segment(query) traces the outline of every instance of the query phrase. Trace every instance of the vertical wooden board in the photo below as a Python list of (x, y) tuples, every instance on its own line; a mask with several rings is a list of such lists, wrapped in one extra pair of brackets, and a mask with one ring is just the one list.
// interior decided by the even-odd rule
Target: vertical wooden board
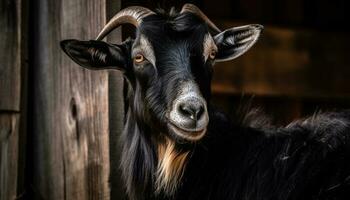
[(124, 109), (123, 86), (124, 81), (121, 72), (111, 71), (109, 74), (109, 108), (110, 116), (109, 114), (110, 130), (110, 138), (109, 136), (110, 144), (110, 173), (111, 199), (115, 200), (120, 199), (124, 199), (123, 197), (125, 193), (124, 188), (125, 190), (122, 180), (121, 172), (119, 167), (120, 165), (120, 160), (122, 148), (121, 148), (119, 139), (123, 129), (124, 123)]
[(50, 0), (38, 0), (36, 4), (37, 16), (37, 24), (33, 31), (37, 33), (33, 41), (37, 41), (35, 48), (35, 55), (33, 63), (34, 73), (34, 127), (33, 136), (34, 160), (33, 191), (36, 198), (53, 200), (70, 199), (109, 199), (109, 143), (108, 136), (109, 132), (108, 123), (108, 72), (86, 70), (80, 67), (67, 57), (61, 50), (59, 46), (59, 40), (72, 38), (84, 40), (94, 39), (105, 23), (105, 1), (85, 0), (64, 0), (60, 1)]
[[(108, 81), (109, 89), (109, 122), (110, 134), (109, 141), (110, 163), (110, 184), (111, 194), (110, 198), (114, 200), (125, 199), (124, 193), (125, 195), (124, 186), (122, 180), (121, 172), (119, 166), (120, 166), (121, 148), (119, 139), (123, 129), (124, 121), (124, 100), (123, 93), (124, 81), (122, 73), (118, 71), (114, 70), (109, 72), (109, 77)], [(106, 0), (106, 9), (107, 19), (110, 20), (121, 8), (121, 0)], [(121, 28), (120, 26), (119, 28), (110, 33), (107, 38), (107, 41), (111, 43), (122, 43)]]
[(21, 60), (22, 46), (21, 42), (22, 28), (21, 26), (22, 10), (21, 0), (0, 0), (0, 25), (1, 29), (0, 34), (0, 200), (11, 200), (17, 198), (17, 184), (19, 176), (18, 171), (19, 147), (19, 125), (21, 94)]
[(12, 200), (16, 199), (17, 195), (17, 176), (18, 144), (18, 138), (19, 114), (0, 114), (0, 200)]
[(20, 37), (21, 33), (20, 24), (21, 26), (20, 17), (20, 0), (0, 0), (0, 25), (1, 29), (0, 34), (0, 97), (0, 110), (15, 111), (19, 111), (20, 97), (20, 51)]
[(21, 70), (20, 74), (21, 78), (20, 80), (21, 84), (20, 89), (20, 119), (18, 139), (18, 168), (17, 191), (17, 195), (19, 199), (24, 198), (28, 194), (26, 187), (27, 187), (26, 182), (28, 180), (26, 175), (26, 166), (27, 148), (27, 144), (28, 122), (28, 76), (28, 38), (29, 8), (30, 2), (21, 0), (21, 7), (20, 11), (21, 23), (20, 27), (21, 29), (21, 59), (20, 57), (21, 63)]

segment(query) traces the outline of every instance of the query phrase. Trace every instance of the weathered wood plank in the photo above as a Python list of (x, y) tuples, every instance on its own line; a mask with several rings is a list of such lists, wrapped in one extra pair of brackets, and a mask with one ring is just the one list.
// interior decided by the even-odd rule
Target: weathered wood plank
[(34, 81), (34, 135), (33, 146), (34, 150), (33, 167), (34, 171), (33, 190), (36, 198), (53, 200), (70, 199), (109, 199), (110, 195), (109, 182), (109, 152), (108, 103), (108, 73), (100, 71), (90, 71), (82, 68), (75, 64), (60, 50), (59, 40), (73, 38), (87, 40), (95, 38), (99, 31), (105, 23), (105, 1), (85, 0), (64, 0), (60, 1), (50, 0), (37, 0), (35, 8), (37, 23), (34, 29), (36, 36), (35, 56), (33, 62), (35, 68)]
[(21, 96), (21, 79), (25, 77), (22, 69), (23, 63), (23, 57), (24, 53), (23, 48), (24, 43), (22, 37), (24, 33), (22, 20), (24, 11), (22, 0), (0, 0), (0, 26), (2, 30), (0, 32), (0, 113), (0, 200), (15, 200), (23, 191), (23, 176), (24, 168), (18, 164), (20, 159), (22, 164), (24, 161), (23, 155), (25, 146), (20, 147), (20, 143), (21, 137), (25, 135), (25, 130), (22, 131), (20, 136), (20, 123), (24, 121), (19, 117), (23, 118), (22, 111), (23, 108)]
[(21, 50), (20, 46), (21, 46), (20, 38), (21, 34), (20, 7), (20, 0), (0, 0), (0, 25), (1, 29), (0, 34), (0, 97), (0, 110), (19, 111), (20, 103), (20, 68), (21, 62), (20, 58)]
[(18, 175), (17, 171), (18, 167), (17, 163), (18, 159), (18, 142), (19, 120), (19, 114), (15, 113), (0, 113), (0, 200), (15, 200), (17, 196), (17, 175)]
[[(213, 91), (217, 93), (224, 93), (233, 94), (242, 92), (263, 95), (279, 95), (303, 97), (350, 97), (350, 61), (347, 54), (350, 50), (350, 41), (346, 33), (319, 32), (304, 30), (299, 30), (285, 29), (267, 26), (264, 31), (260, 41), (249, 51), (246, 54), (231, 62), (217, 63), (213, 83)], [(223, 22), (220, 27), (230, 27), (238, 25), (230, 22)]]
[(30, 1), (21, 0), (21, 13), (20, 11), (21, 19), (21, 59), (21, 70), (20, 77), (21, 75), (20, 100), (20, 117), (18, 147), (18, 169), (17, 192), (17, 199), (25, 199), (28, 194), (27, 185), (28, 180), (26, 170), (27, 168), (26, 161), (28, 153), (27, 148), (28, 121), (28, 92), (29, 85), (28, 80), (28, 38), (29, 10)]
[[(114, 200), (125, 199), (125, 190), (119, 166), (120, 166), (120, 160), (122, 148), (121, 148), (119, 139), (123, 129), (124, 123), (124, 102), (123, 93), (124, 81), (123, 76), (121, 72), (114, 70), (110, 70), (108, 78), (109, 92), (109, 123), (110, 133), (109, 137), (110, 167), (110, 186), (111, 194), (110, 198)], [(106, 8), (107, 19), (110, 20), (121, 8), (121, 0), (106, 0)], [(121, 43), (122, 41), (121, 27), (118, 28), (111, 33), (107, 36), (107, 41), (113, 43)]]

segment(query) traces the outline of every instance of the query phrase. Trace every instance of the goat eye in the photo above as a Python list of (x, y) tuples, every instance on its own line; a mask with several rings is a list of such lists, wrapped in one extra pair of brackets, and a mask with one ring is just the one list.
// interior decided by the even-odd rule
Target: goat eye
[(212, 50), (209, 55), (210, 59), (215, 59), (216, 55), (216, 51), (214, 50)]
[(138, 64), (143, 62), (145, 59), (145, 58), (142, 54), (138, 54), (134, 57), (133, 61), (134, 59), (134, 63)]

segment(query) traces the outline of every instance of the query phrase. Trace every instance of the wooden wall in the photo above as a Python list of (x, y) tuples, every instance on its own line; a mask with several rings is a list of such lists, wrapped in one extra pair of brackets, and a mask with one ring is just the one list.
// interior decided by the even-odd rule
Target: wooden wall
[(19, 164), (21, 157), (20, 139), (22, 136), (20, 132), (20, 125), (25, 113), (22, 110), (21, 101), (23, 97), (21, 94), (21, 86), (23, 78), (21, 74), (24, 67), (22, 53), (22, 48), (24, 45), (22, 42), (22, 32), (24, 31), (21, 26), (22, 16), (25, 12), (22, 11), (22, 5), (20, 0), (0, 0), (0, 25), (1, 29), (0, 36), (0, 116), (0, 199), (15, 199), (19, 193), (21, 193), (19, 185), (21, 180), (19, 177), (23, 168)]
[[(29, 1), (15, 0), (0, 0), (0, 25), (3, 29), (0, 33), (0, 168), (0, 200), (29, 199), (83, 199), (121, 199), (123, 191), (117, 166), (119, 149), (117, 145), (117, 139), (122, 129), (123, 115), (122, 93), (123, 81), (121, 74), (115, 72), (101, 71), (90, 71), (80, 67), (69, 59), (60, 49), (59, 42), (64, 39), (76, 39), (87, 40), (94, 39), (105, 24), (108, 19), (120, 9), (120, 0), (33, 0)], [(120, 41), (120, 33), (117, 32), (107, 39), (112, 42)]]
[(33, 153), (33, 185), (34, 197), (38, 199), (108, 199), (110, 190), (108, 182), (109, 174), (109, 137), (108, 106), (108, 73), (104, 71), (90, 71), (79, 67), (64, 54), (60, 48), (59, 43), (62, 39), (77, 38), (83, 40), (95, 38), (106, 22), (106, 1), (84, 0), (38, 0), (34, 9), (37, 10), (36, 21), (33, 28), (33, 32), (37, 33), (34, 38), (33, 51), (33, 92), (33, 133), (32, 137)]

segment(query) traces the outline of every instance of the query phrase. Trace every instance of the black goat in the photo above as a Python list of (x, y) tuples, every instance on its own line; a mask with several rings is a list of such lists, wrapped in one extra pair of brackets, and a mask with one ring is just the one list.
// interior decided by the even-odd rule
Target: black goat
[[(241, 200), (282, 199), (350, 199), (350, 126), (350, 112), (318, 114), (310, 118), (294, 122), (286, 127), (275, 128), (266, 124), (257, 117), (248, 116), (230, 120), (210, 105), (212, 67), (215, 61), (222, 61), (234, 59), (249, 49), (257, 40), (262, 29), (262, 25), (249, 25), (221, 31), (194, 5), (186, 4), (179, 13), (172, 11), (168, 14), (163, 11), (154, 12), (142, 7), (129, 7), (119, 12), (106, 26), (95, 41), (64, 40), (61, 44), (63, 50), (76, 62), (84, 67), (95, 69), (121, 69), (129, 83), (129, 92), (126, 100), (128, 107), (123, 134), (121, 140), (123, 147), (121, 167), (129, 199), (212, 199), (216, 200), (233, 199)], [(125, 22), (137, 26), (136, 38), (127, 40), (120, 44), (110, 44), (99, 41), (111, 31)]]

